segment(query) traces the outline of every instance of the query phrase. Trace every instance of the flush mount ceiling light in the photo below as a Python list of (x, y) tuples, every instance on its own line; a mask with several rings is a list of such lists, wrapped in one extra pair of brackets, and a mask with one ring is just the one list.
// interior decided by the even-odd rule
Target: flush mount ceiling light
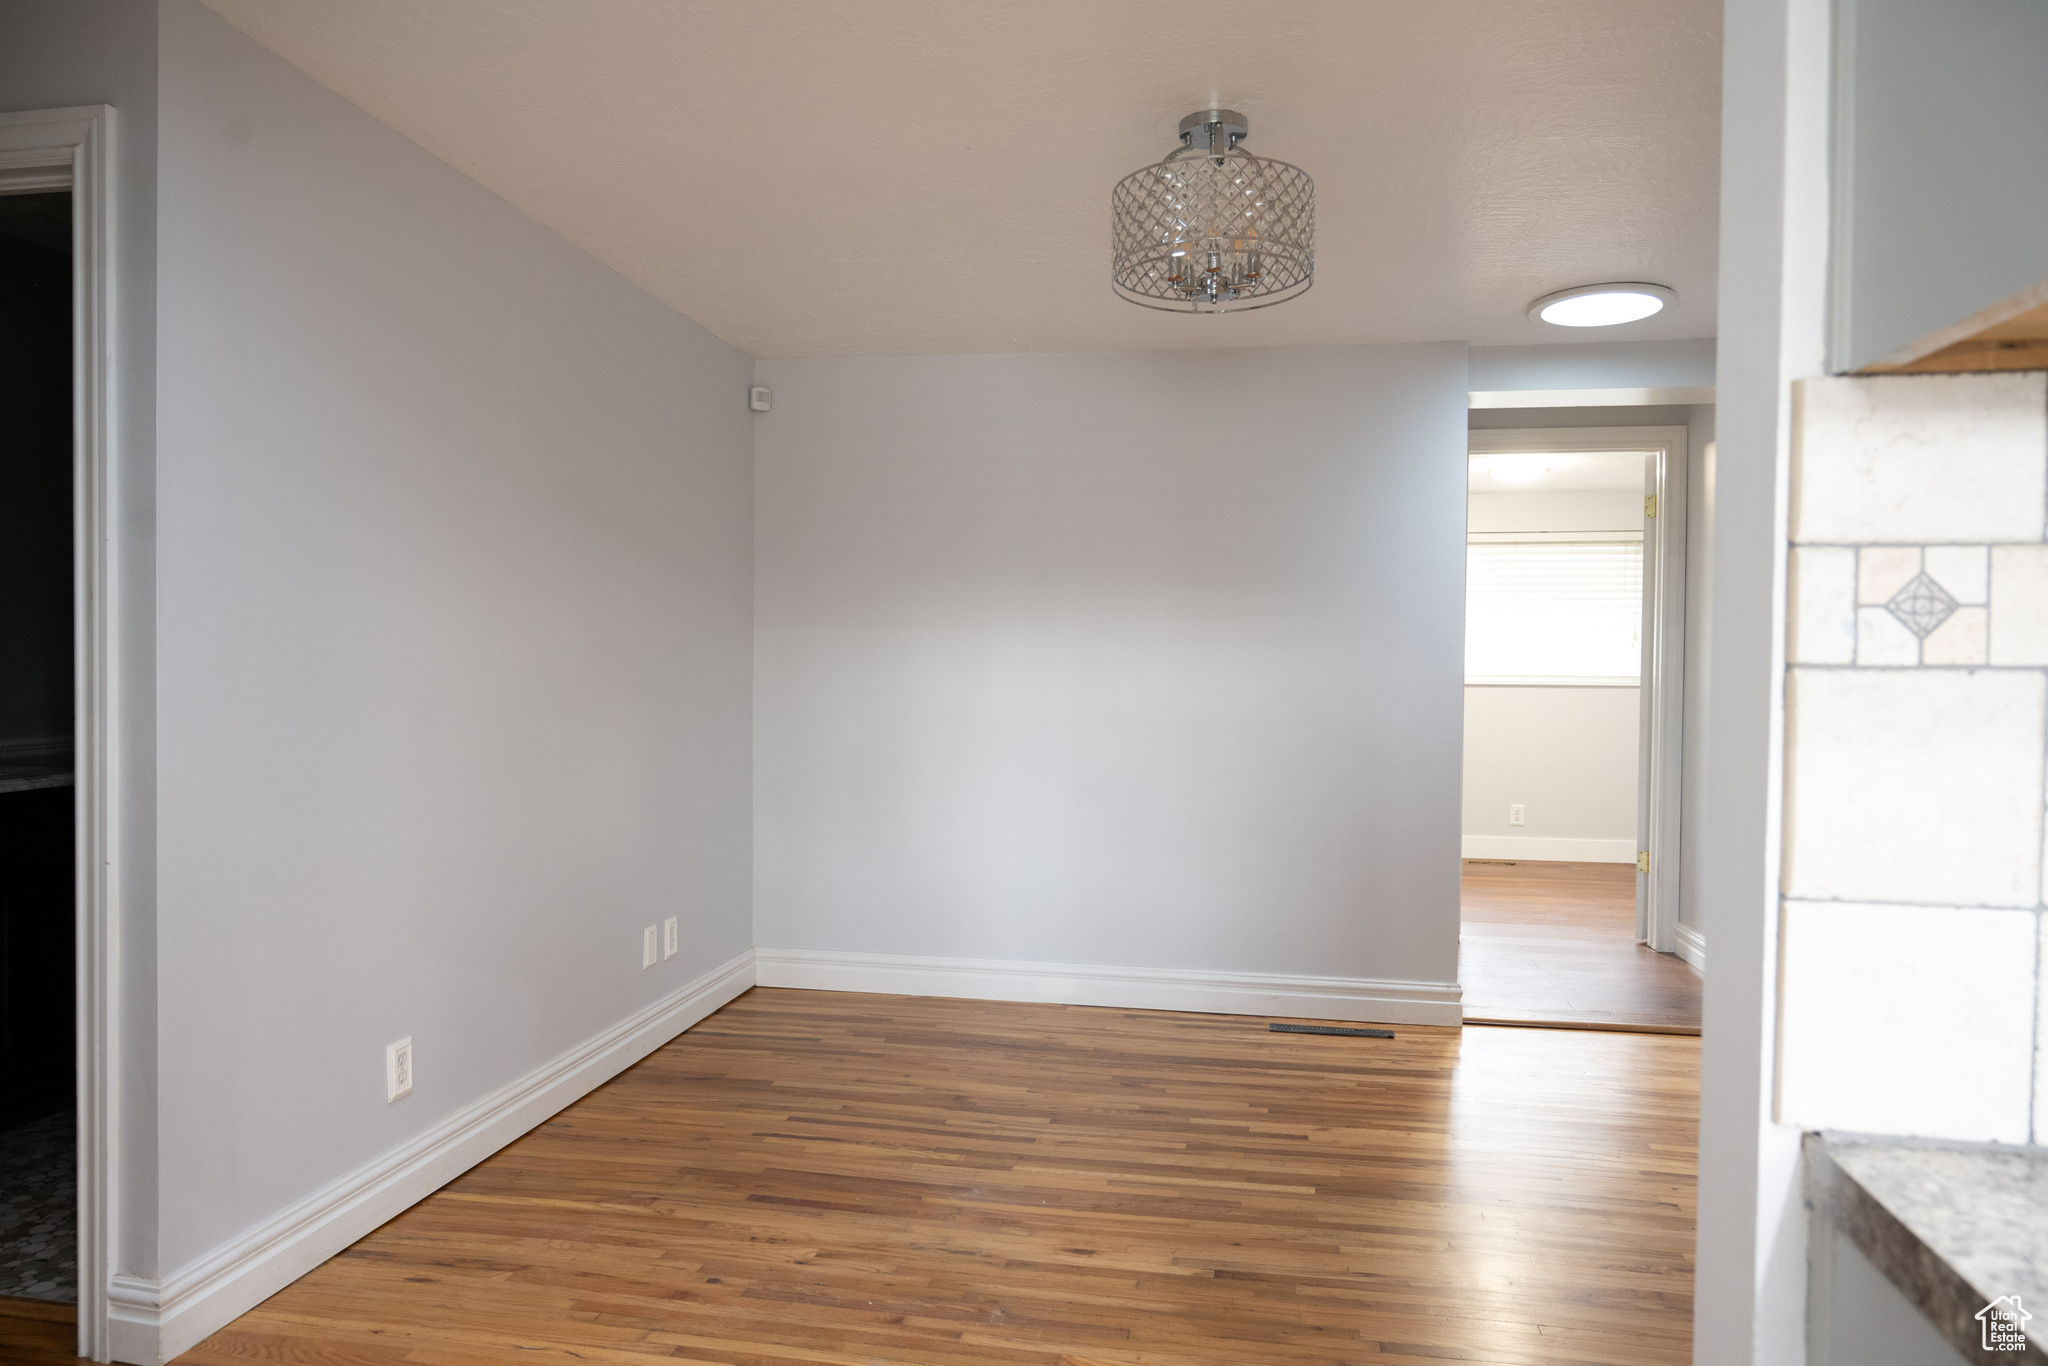
[(1527, 310), (1531, 318), (1556, 325), (1570, 327), (1596, 327), (1623, 324), (1652, 316), (1677, 299), (1676, 292), (1662, 285), (1636, 282), (1623, 282), (1583, 286), (1554, 292), (1534, 301)]
[(1306, 292), (1314, 280), (1314, 185), (1308, 174), (1291, 164), (1256, 157), (1237, 149), (1248, 133), (1247, 117), (1235, 111), (1211, 108), (1190, 115), (1179, 124), (1182, 147), (1157, 164), (1132, 173), (1117, 184), (1112, 195), (1113, 289), (1120, 297), (1143, 306), (1171, 311), (1209, 313), (1267, 307)]

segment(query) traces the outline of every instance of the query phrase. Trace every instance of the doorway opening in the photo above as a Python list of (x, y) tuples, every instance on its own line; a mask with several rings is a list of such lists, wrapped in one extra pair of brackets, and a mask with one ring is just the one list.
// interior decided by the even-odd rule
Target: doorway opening
[(73, 236), (70, 191), (0, 193), (0, 403), (9, 431), (0, 448), (0, 1059), (0, 1297), (67, 1304), (77, 1300), (76, 960), (75, 869), (76, 826), (74, 630)]
[(1685, 587), (1685, 428), (1611, 427), (1473, 431), (1469, 452), (1461, 976), (1467, 1021), (1698, 1033), (1701, 974), (1679, 956), (1679, 795)]

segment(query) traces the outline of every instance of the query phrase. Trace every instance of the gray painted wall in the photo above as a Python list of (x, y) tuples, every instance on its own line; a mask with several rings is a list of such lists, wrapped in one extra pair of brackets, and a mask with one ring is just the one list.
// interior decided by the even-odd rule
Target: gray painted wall
[[(193, 0), (162, 9), (160, 267), (159, 685), (162, 1263), (171, 1271), (749, 946), (749, 360), (242, 36)], [(410, 1034), (418, 1051), (415, 1093), (385, 1104), (384, 1046)], [(680, 915), (683, 953), (642, 972), (640, 927)]]
[[(1497, 838), (1625, 841), (1626, 851), (1616, 850), (1606, 861), (1633, 863), (1637, 840), (1639, 687), (1467, 686), (1465, 696), (1462, 834)], [(1475, 857), (1581, 858), (1587, 855), (1544, 851), (1510, 855), (1489, 849)], [(1509, 825), (1509, 804), (1524, 806), (1525, 825)]]
[(1438, 346), (761, 362), (777, 406), (757, 426), (756, 937), (765, 946), (1448, 982), (1457, 965), (1465, 348)]
[(1709, 386), (1715, 383), (1715, 342), (1711, 339), (1666, 341), (1583, 341), (1538, 345), (1471, 347), (1470, 352), (1470, 386), (1473, 391), (1601, 389), (1651, 387)]
[[(1569, 427), (1630, 426), (1688, 426), (1695, 411), (1711, 411), (1711, 405), (1605, 405), (1584, 407), (1556, 407), (1473, 409), (1468, 413), (1468, 429), (1475, 430)], [(1688, 435), (1688, 449), (1694, 444)]]
[(111, 799), (118, 808), (121, 899), (120, 1100), (124, 1122), (114, 1189), (123, 1214), (113, 1255), (116, 1271), (148, 1277), (156, 1270), (154, 855), (154, 514), (157, 30), (156, 0), (0, 0), (0, 109), (27, 111), (106, 103), (116, 108), (113, 168), (115, 255), (113, 283), (118, 333), (113, 345), (118, 387), (115, 452), (123, 518), (118, 534), (121, 672), (117, 685), (124, 788)]
[(2037, 0), (1840, 0), (1835, 164), (1832, 369), (1849, 371), (1883, 358), (2048, 276), (2048, 77), (2048, 6)]

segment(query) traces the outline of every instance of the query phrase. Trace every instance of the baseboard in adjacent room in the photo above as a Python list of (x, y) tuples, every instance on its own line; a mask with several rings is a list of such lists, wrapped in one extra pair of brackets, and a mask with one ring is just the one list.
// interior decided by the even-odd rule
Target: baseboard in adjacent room
[(1705, 956), (1704, 939), (1700, 932), (1692, 927), (1681, 923), (1676, 928), (1676, 955), (1697, 969), (1704, 973)]
[(758, 985), (903, 995), (915, 995), (1418, 1025), (1460, 1025), (1462, 992), (1456, 983), (1117, 967), (810, 950), (756, 949), (756, 980)]
[(1598, 862), (1634, 864), (1638, 855), (1634, 839), (1565, 838), (1463, 835), (1461, 839), (1463, 858), (1519, 861)]
[(447, 1119), (157, 1283), (117, 1275), (111, 1288), (110, 1333), (114, 1360), (146, 1366), (168, 1361), (658, 1048), (755, 984), (751, 949)]

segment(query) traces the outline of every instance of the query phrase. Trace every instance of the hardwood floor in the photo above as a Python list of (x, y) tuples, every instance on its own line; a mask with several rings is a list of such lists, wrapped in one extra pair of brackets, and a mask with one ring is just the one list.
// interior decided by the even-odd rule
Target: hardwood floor
[(12, 1366), (47, 1366), (51, 1363), (70, 1364), (82, 1359), (76, 1356), (77, 1331), (75, 1306), (9, 1297), (0, 1297), (0, 1361)]
[(1697, 1033), (1700, 1029), (1702, 976), (1683, 961), (1635, 943), (1634, 869), (1627, 864), (1466, 861), (1463, 866), (1460, 976), (1466, 1019)]
[(180, 1358), (189, 1366), (267, 1363), (470, 1366), (507, 1362), (677, 1360), (752, 1365), (1316, 1366), (1323, 1363), (1676, 1366), (1690, 1357), (1698, 1041), (1685, 1037), (1495, 1028), (1397, 1028), (1394, 1040), (1270, 1034), (1260, 1018), (756, 989)]

